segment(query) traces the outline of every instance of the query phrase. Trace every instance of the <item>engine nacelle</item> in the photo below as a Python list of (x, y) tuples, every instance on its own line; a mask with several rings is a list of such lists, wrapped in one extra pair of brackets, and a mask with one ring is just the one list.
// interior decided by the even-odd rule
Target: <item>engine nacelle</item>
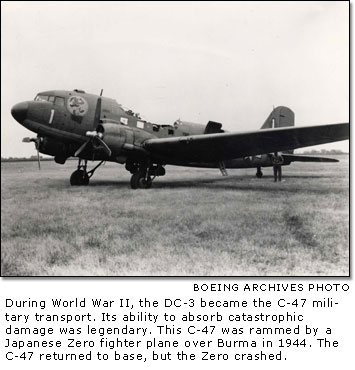
[(102, 138), (104, 141), (113, 152), (118, 153), (126, 146), (132, 146), (134, 145), (139, 146), (145, 140), (149, 138), (153, 138), (154, 136), (142, 130), (138, 129), (128, 126), (121, 125), (114, 123), (103, 123), (97, 127), (97, 132), (102, 134)]
[(52, 139), (47, 137), (40, 137), (39, 140), (38, 144), (38, 148), (39, 152), (45, 154), (57, 157), (66, 158), (70, 157), (73, 153), (73, 148), (70, 147), (70, 145), (65, 144)]

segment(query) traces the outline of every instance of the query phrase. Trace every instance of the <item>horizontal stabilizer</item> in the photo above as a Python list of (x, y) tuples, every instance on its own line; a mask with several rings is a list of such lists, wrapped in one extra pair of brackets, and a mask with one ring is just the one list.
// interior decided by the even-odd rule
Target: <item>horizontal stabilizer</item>
[(282, 155), (286, 161), (291, 162), (339, 162), (339, 160), (331, 158), (320, 157), (312, 156), (295, 155), (291, 154), (283, 154), (282, 152)]

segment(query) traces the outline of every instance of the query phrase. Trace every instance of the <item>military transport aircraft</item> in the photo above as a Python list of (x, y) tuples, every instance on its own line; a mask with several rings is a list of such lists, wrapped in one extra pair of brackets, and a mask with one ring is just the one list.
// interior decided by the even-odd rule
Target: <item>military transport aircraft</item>
[[(274, 153), (280, 152), (285, 166), (295, 161), (310, 162), (332, 162), (337, 161), (332, 159), (294, 155), (293, 149), (349, 139), (349, 123), (342, 123), (316, 126), (294, 127), (294, 113), (289, 108), (281, 106), (274, 109), (259, 130), (233, 133), (224, 131), (220, 122), (210, 121), (204, 125), (178, 120), (173, 125), (160, 125), (142, 120), (138, 114), (124, 108), (114, 100), (100, 95), (89, 94), (81, 90), (76, 89), (72, 91), (55, 90), (38, 93), (34, 100), (16, 104), (11, 111), (13, 117), (22, 125), (37, 134), (37, 138), (25, 138), (23, 142), (34, 142), (39, 156), (39, 152), (53, 156), (56, 162), (63, 165), (68, 157), (78, 157), (78, 166), (70, 178), (70, 185), (88, 185), (89, 180), (99, 166), (105, 161), (110, 161), (125, 164), (125, 168), (132, 174), (130, 182), (132, 189), (149, 188), (155, 177), (165, 175), (165, 165), (173, 165), (210, 168), (219, 168), (223, 175), (227, 175), (226, 168), (257, 168), (257, 177), (262, 177), (261, 167), (273, 166)], [(89, 171), (87, 169), (87, 160), (100, 161), (98, 165)]]

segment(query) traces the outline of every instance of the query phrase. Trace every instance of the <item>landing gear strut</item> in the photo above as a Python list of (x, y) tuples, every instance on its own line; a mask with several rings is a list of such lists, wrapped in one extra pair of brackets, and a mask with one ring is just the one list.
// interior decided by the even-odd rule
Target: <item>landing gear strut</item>
[(85, 160), (79, 159), (78, 166), (77, 170), (73, 172), (70, 178), (70, 184), (73, 186), (85, 186), (89, 184), (89, 180), (93, 175), (95, 171), (104, 161), (102, 161), (95, 167), (91, 170), (87, 172), (87, 160)]
[(258, 178), (262, 178), (263, 174), (261, 170), (261, 167), (257, 167), (256, 177)]

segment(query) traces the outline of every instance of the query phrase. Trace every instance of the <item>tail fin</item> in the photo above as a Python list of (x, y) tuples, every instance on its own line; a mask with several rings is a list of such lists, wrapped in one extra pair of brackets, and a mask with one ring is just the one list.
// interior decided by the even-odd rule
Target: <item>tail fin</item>
[[(262, 126), (261, 129), (266, 129), (284, 127), (294, 126), (295, 124), (295, 117), (294, 112), (289, 108), (284, 106), (281, 106), (274, 108)], [(283, 152), (286, 153), (292, 154), (294, 150), (288, 150)]]
[(294, 126), (295, 124), (295, 116), (293, 111), (287, 107), (281, 106), (274, 108), (273, 110), (262, 126), (261, 129), (284, 127)]

